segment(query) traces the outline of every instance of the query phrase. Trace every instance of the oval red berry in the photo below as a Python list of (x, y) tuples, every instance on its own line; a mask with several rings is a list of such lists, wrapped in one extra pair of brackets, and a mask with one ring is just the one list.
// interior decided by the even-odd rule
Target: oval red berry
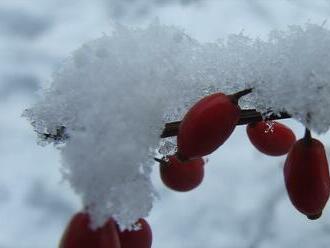
[(171, 189), (177, 191), (184, 192), (189, 191), (197, 187), (202, 182), (204, 175), (204, 161), (202, 158), (190, 160), (185, 162), (181, 162), (174, 156), (168, 156), (168, 162), (160, 165), (160, 176), (164, 184)]
[(60, 243), (60, 248), (89, 248), (93, 247), (98, 248), (106, 248), (110, 247), (115, 248), (120, 248), (119, 237), (117, 231), (115, 222), (110, 218), (104, 227), (93, 230), (90, 227), (90, 216), (86, 213), (80, 212), (73, 216), (73, 217), (68, 225)]
[(214, 151), (226, 141), (233, 131), (240, 117), (240, 108), (231, 97), (221, 93), (216, 93), (203, 98), (199, 101), (187, 112), (180, 125), (177, 138), (178, 152), (181, 158), (189, 159), (202, 157), (211, 153)]
[(246, 129), (249, 139), (254, 146), (261, 152), (268, 155), (273, 156), (279, 156), (287, 154), (292, 146), (295, 142), (296, 138), (292, 130), (288, 127), (278, 122), (274, 121), (261, 121), (254, 123), (248, 124)]
[(119, 231), (119, 235), (121, 246), (121, 248), (151, 248), (152, 244), (152, 232), (150, 227), (147, 221), (143, 219), (139, 219), (137, 223), (139, 230), (132, 230), (130, 231), (126, 230), (122, 232)]
[(311, 139), (307, 144), (305, 139), (301, 139), (296, 142), (290, 151), (285, 162), (284, 173), (285, 184), (287, 189), (290, 200), (297, 209), (311, 219), (316, 219), (320, 216), (325, 205), (328, 200), (330, 191), (330, 181), (328, 165), (326, 154), (323, 146), (321, 142), (315, 139)]

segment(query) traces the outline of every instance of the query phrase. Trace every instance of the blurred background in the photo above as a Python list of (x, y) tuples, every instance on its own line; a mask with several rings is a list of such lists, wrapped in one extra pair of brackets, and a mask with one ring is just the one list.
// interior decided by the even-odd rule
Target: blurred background
[[(48, 0), (1, 0), (0, 5), (0, 189), (0, 248), (52, 248), (57, 246), (65, 226), (71, 215), (80, 209), (79, 201), (66, 183), (62, 181), (59, 152), (53, 146), (41, 147), (36, 144), (36, 136), (28, 122), (21, 117), (23, 110), (38, 100), (41, 89), (49, 84), (53, 72), (70, 53), (88, 41), (110, 33), (116, 23), (138, 26), (145, 26), (158, 19), (161, 23), (182, 27), (188, 34), (202, 42), (211, 42), (217, 39), (225, 39), (228, 34), (242, 32), (252, 37), (266, 39), (269, 31), (273, 29), (283, 29), (288, 25), (297, 24), (302, 25), (307, 22), (322, 24), (330, 17), (330, 2), (323, 0), (314, 1), (304, 0), (175, 0)], [(154, 170), (153, 179), (160, 195), (149, 218), (153, 231), (155, 248), (224, 248), (330, 247), (330, 205), (326, 208), (322, 218), (317, 221), (310, 221), (296, 211), (290, 203), (285, 191), (282, 173), (284, 157), (278, 158), (267, 157), (257, 152), (248, 141), (244, 127), (239, 127), (229, 141), (209, 158), (203, 184), (196, 190), (185, 194), (169, 191), (160, 183), (157, 166)], [(285, 122), (296, 131), (297, 138), (303, 135), (303, 128), (299, 123), (291, 120)], [(329, 146), (329, 134), (316, 136)]]

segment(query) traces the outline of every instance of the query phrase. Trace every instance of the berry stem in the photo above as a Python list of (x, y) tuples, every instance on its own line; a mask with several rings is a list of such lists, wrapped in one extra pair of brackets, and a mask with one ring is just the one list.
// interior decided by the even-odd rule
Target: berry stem
[(319, 219), (322, 215), (322, 211), (318, 214), (313, 215), (309, 215), (306, 217), (310, 220), (315, 220)]
[(231, 95), (230, 96), (234, 98), (234, 99), (238, 101), (240, 98), (246, 95), (251, 93), (253, 89), (254, 88), (249, 88), (238, 92)]
[[(239, 121), (236, 125), (243, 125), (264, 120), (262, 114), (254, 109), (242, 109), (241, 112)], [(166, 123), (162, 133), (160, 137), (165, 138), (175, 136), (178, 134), (178, 131), (181, 121), (176, 121), (174, 122)], [(282, 112), (278, 115), (272, 114), (267, 117), (266, 120), (275, 120), (291, 118), (289, 114), (285, 112)]]
[(227, 96), (231, 99), (232, 103), (238, 105), (238, 102), (240, 98), (246, 95), (251, 93), (253, 89), (251, 88), (247, 89), (246, 89), (235, 93), (231, 95), (229, 95)]
[(305, 130), (304, 139), (303, 137), (305, 144), (310, 144), (312, 140), (311, 131), (307, 128), (305, 128)]
[(168, 163), (163, 159), (161, 159), (154, 157), (154, 160), (157, 162), (161, 165), (165, 165)]

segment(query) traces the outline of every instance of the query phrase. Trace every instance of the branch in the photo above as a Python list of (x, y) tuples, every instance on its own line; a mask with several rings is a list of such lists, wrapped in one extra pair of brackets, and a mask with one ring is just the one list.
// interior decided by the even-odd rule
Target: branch
[[(236, 125), (243, 125), (264, 120), (262, 114), (254, 109), (242, 109), (241, 112), (239, 121)], [(175, 136), (178, 134), (179, 124), (180, 126), (181, 121), (176, 121), (174, 122), (166, 123), (162, 133), (160, 137), (165, 138)], [(274, 120), (291, 118), (291, 117), (288, 113), (284, 112), (280, 112), (279, 115), (272, 114), (267, 117), (266, 120)]]
[[(262, 121), (263, 117), (260, 112), (259, 112), (254, 109), (242, 109), (241, 112), (239, 121), (236, 125), (243, 125), (255, 122)], [(66, 132), (66, 128), (63, 126), (61, 126), (56, 129), (56, 133), (41, 133), (37, 131), (36, 131), (40, 136), (42, 139), (47, 140), (52, 140), (56, 142), (62, 142), (69, 138), (68, 134)], [(179, 126), (181, 122), (182, 121), (174, 121), (176, 122), (172, 122), (166, 123), (162, 133), (160, 137), (163, 138), (172, 137), (177, 135), (178, 133)], [(285, 112), (282, 112), (278, 114), (280, 115), (271, 114), (265, 119), (270, 120), (274, 120), (292, 118), (289, 114)]]
[(59, 143), (64, 141), (69, 138), (68, 133), (67, 135), (65, 126), (61, 126), (57, 127), (54, 133), (44, 133), (40, 132), (35, 129), (35, 131), (43, 141), (44, 139), (45, 141), (50, 140), (56, 143)]

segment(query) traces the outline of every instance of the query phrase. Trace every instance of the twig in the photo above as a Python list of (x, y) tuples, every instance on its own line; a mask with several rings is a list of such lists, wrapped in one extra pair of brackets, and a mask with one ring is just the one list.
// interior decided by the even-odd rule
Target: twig
[(231, 95), (228, 95), (233, 98), (234, 98), (237, 103), (239, 99), (244, 96), (250, 94), (253, 90), (253, 88), (249, 88), (244, 90), (243, 90), (235, 93)]
[[(242, 110), (241, 111), (240, 118), (237, 124), (238, 125), (243, 125), (264, 120), (262, 114), (254, 109), (244, 109)], [(178, 134), (178, 131), (181, 121), (176, 121), (174, 122), (166, 123), (162, 133), (160, 137), (165, 138), (175, 136)], [(291, 118), (291, 117), (288, 113), (284, 112), (280, 112), (278, 115), (274, 114), (267, 116), (266, 120), (275, 120)]]
[(52, 140), (56, 142), (60, 142), (65, 140), (69, 138), (68, 134), (66, 132), (66, 128), (63, 126), (59, 126), (58, 128), (57, 126), (55, 133), (43, 133), (36, 130), (34, 131), (38, 133), (43, 140)]

